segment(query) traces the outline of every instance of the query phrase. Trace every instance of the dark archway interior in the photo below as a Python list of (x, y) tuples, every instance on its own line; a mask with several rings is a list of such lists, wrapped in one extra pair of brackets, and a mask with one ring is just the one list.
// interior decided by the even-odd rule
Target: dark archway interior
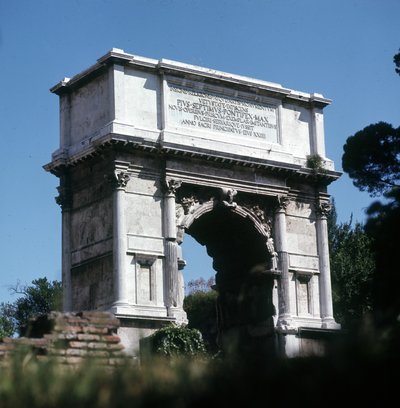
[(187, 231), (194, 239), (207, 248), (207, 253), (213, 258), (213, 267), (216, 272), (216, 286), (218, 293), (217, 322), (220, 340), (228, 333), (236, 332), (236, 342), (250, 344), (250, 334), (255, 327), (262, 327), (257, 333), (265, 334), (271, 332), (271, 321), (275, 311), (272, 301), (273, 278), (267, 271), (270, 258), (266, 244), (266, 238), (258, 232), (250, 218), (244, 218), (225, 206), (216, 206), (213, 210), (196, 219)]
[(265, 264), (268, 259), (268, 253), (266, 250), (265, 238), (261, 236), (255, 228), (251, 220), (240, 216), (227, 208), (221, 206), (203, 215), (192, 224), (187, 232), (201, 244), (206, 246), (208, 255), (213, 258), (213, 267), (217, 274), (216, 279), (217, 285), (224, 286), (233, 284), (237, 279), (242, 280), (244, 274), (248, 273), (253, 267), (261, 264)]

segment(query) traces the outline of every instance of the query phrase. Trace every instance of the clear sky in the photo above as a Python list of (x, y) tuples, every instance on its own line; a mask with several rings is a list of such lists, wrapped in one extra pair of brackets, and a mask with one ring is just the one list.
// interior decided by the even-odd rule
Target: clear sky
[[(325, 109), (325, 125), (327, 156), (335, 161), (337, 170), (341, 170), (342, 147), (348, 137), (372, 122), (384, 121), (400, 126), (400, 77), (394, 73), (393, 57), (400, 47), (400, 0), (395, 0), (191, 0), (0, 0), (0, 183), (0, 301), (13, 300), (7, 288), (17, 282), (29, 283), (35, 278), (46, 276), (50, 279), (61, 279), (61, 212), (54, 200), (58, 179), (42, 170), (42, 166), (51, 160), (51, 153), (58, 148), (58, 97), (48, 91), (64, 77), (71, 77), (91, 65), (113, 47), (123, 49), (128, 53), (154, 58), (166, 58), (278, 83), (286, 87), (307, 92), (318, 92), (333, 100), (333, 104)], [(340, 221), (347, 221), (352, 213), (357, 220), (364, 221), (364, 210), (372, 200), (367, 194), (358, 191), (344, 175), (328, 190), (335, 197)], [(185, 271), (186, 279), (210, 275), (209, 260), (204, 260), (202, 247), (186, 242), (184, 248), (188, 265)]]

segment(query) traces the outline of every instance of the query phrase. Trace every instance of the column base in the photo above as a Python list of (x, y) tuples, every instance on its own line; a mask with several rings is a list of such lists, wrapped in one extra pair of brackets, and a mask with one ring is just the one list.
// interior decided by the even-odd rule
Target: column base
[(292, 317), (289, 315), (283, 315), (279, 317), (276, 326), (277, 332), (284, 333), (296, 333), (298, 329), (298, 327), (295, 321), (293, 321)]
[(114, 303), (113, 303), (110, 309), (109, 309), (111, 313), (115, 314), (113, 315), (125, 314), (129, 314), (132, 308), (127, 302), (119, 301)]
[(339, 330), (341, 329), (341, 325), (340, 324), (336, 322), (334, 318), (323, 318), (321, 327), (327, 329), (334, 329)]
[(167, 313), (168, 317), (173, 318), (175, 323), (181, 325), (186, 325), (188, 322), (187, 315), (185, 311), (181, 308), (175, 307), (168, 307), (167, 309)]

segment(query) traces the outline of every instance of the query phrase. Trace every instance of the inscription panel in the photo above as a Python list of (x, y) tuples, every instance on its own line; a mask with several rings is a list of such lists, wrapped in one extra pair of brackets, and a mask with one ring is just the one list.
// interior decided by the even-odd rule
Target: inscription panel
[(170, 84), (166, 109), (168, 113), (168, 124), (176, 127), (215, 133), (221, 135), (232, 135), (247, 138), (251, 140), (261, 142), (278, 143), (278, 109), (276, 105), (267, 103), (260, 103), (214, 93), (186, 88)]

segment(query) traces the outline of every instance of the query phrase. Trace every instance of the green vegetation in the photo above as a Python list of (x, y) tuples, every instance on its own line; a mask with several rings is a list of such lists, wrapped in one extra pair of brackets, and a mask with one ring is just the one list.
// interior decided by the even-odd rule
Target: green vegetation
[(175, 357), (182, 356), (189, 357), (202, 356), (206, 352), (203, 340), (200, 331), (182, 326), (169, 325), (158, 330), (146, 339), (152, 353), (164, 357)]
[(352, 219), (348, 222), (337, 224), (336, 210), (334, 200), (332, 200), (332, 210), (328, 218), (329, 243), (334, 310), (336, 320), (345, 328), (349, 328), (361, 324), (363, 320), (372, 310), (372, 280), (375, 267), (375, 263), (372, 251), (372, 240), (366, 233), (362, 224), (357, 222), (352, 227)]
[[(371, 240), (371, 251), (374, 257), (375, 267), (372, 286), (372, 301), (375, 324), (388, 327), (398, 325), (400, 313), (400, 299), (397, 289), (400, 285), (400, 277), (397, 258), (400, 224), (400, 128), (384, 122), (369, 125), (348, 138), (344, 147), (344, 153), (342, 159), (343, 168), (353, 180), (354, 185), (363, 191), (367, 191), (372, 196), (379, 196), (381, 200), (371, 204), (367, 211), (368, 217), (365, 227), (366, 232)], [(395, 70), (400, 76), (400, 53), (394, 56)]]
[(353, 181), (354, 185), (362, 191), (366, 191), (372, 195), (375, 196), (390, 192), (394, 187), (398, 187), (400, 180), (400, 127), (396, 129), (390, 124), (382, 122), (367, 126), (348, 138), (344, 147), (344, 152), (342, 160), (343, 169)]
[(164, 359), (154, 357), (138, 366), (130, 359), (120, 366), (106, 367), (91, 361), (83, 365), (71, 367), (59, 365), (52, 361), (37, 360), (29, 354), (18, 355), (7, 364), (0, 366), (0, 407), (5, 408), (83, 408), (154, 407), (187, 407), (228, 406), (232, 407), (263, 406), (296, 406), (304, 403), (311, 407), (340, 405), (354, 398), (360, 406), (386, 406), (395, 395), (397, 387), (397, 378), (394, 374), (400, 361), (398, 346), (399, 336), (394, 333), (380, 333), (366, 327), (361, 335), (344, 344), (336, 344), (325, 357), (293, 358), (247, 364), (211, 359), (184, 359), (180, 358)]
[(36, 316), (47, 314), (51, 311), (57, 311), (62, 309), (62, 290), (61, 283), (57, 281), (50, 282), (45, 278), (40, 278), (32, 281), (31, 286), (22, 286), (18, 284), (11, 290), (13, 293), (19, 295), (18, 299), (12, 303), (0, 303), (0, 338), (11, 336), (17, 333), (23, 336), (28, 329), (30, 319)]
[(212, 355), (218, 353), (217, 338), (217, 316), (216, 312), (217, 292), (211, 289), (212, 285), (215, 283), (213, 277), (206, 282), (203, 277), (189, 282), (188, 281), (189, 293), (184, 300), (184, 310), (186, 311), (189, 323), (188, 324), (188, 328), (198, 329), (202, 334), (207, 352)]
[(326, 170), (324, 166), (324, 161), (322, 157), (318, 154), (307, 155), (307, 161), (306, 166), (311, 169), (314, 175), (322, 174), (327, 171)]

